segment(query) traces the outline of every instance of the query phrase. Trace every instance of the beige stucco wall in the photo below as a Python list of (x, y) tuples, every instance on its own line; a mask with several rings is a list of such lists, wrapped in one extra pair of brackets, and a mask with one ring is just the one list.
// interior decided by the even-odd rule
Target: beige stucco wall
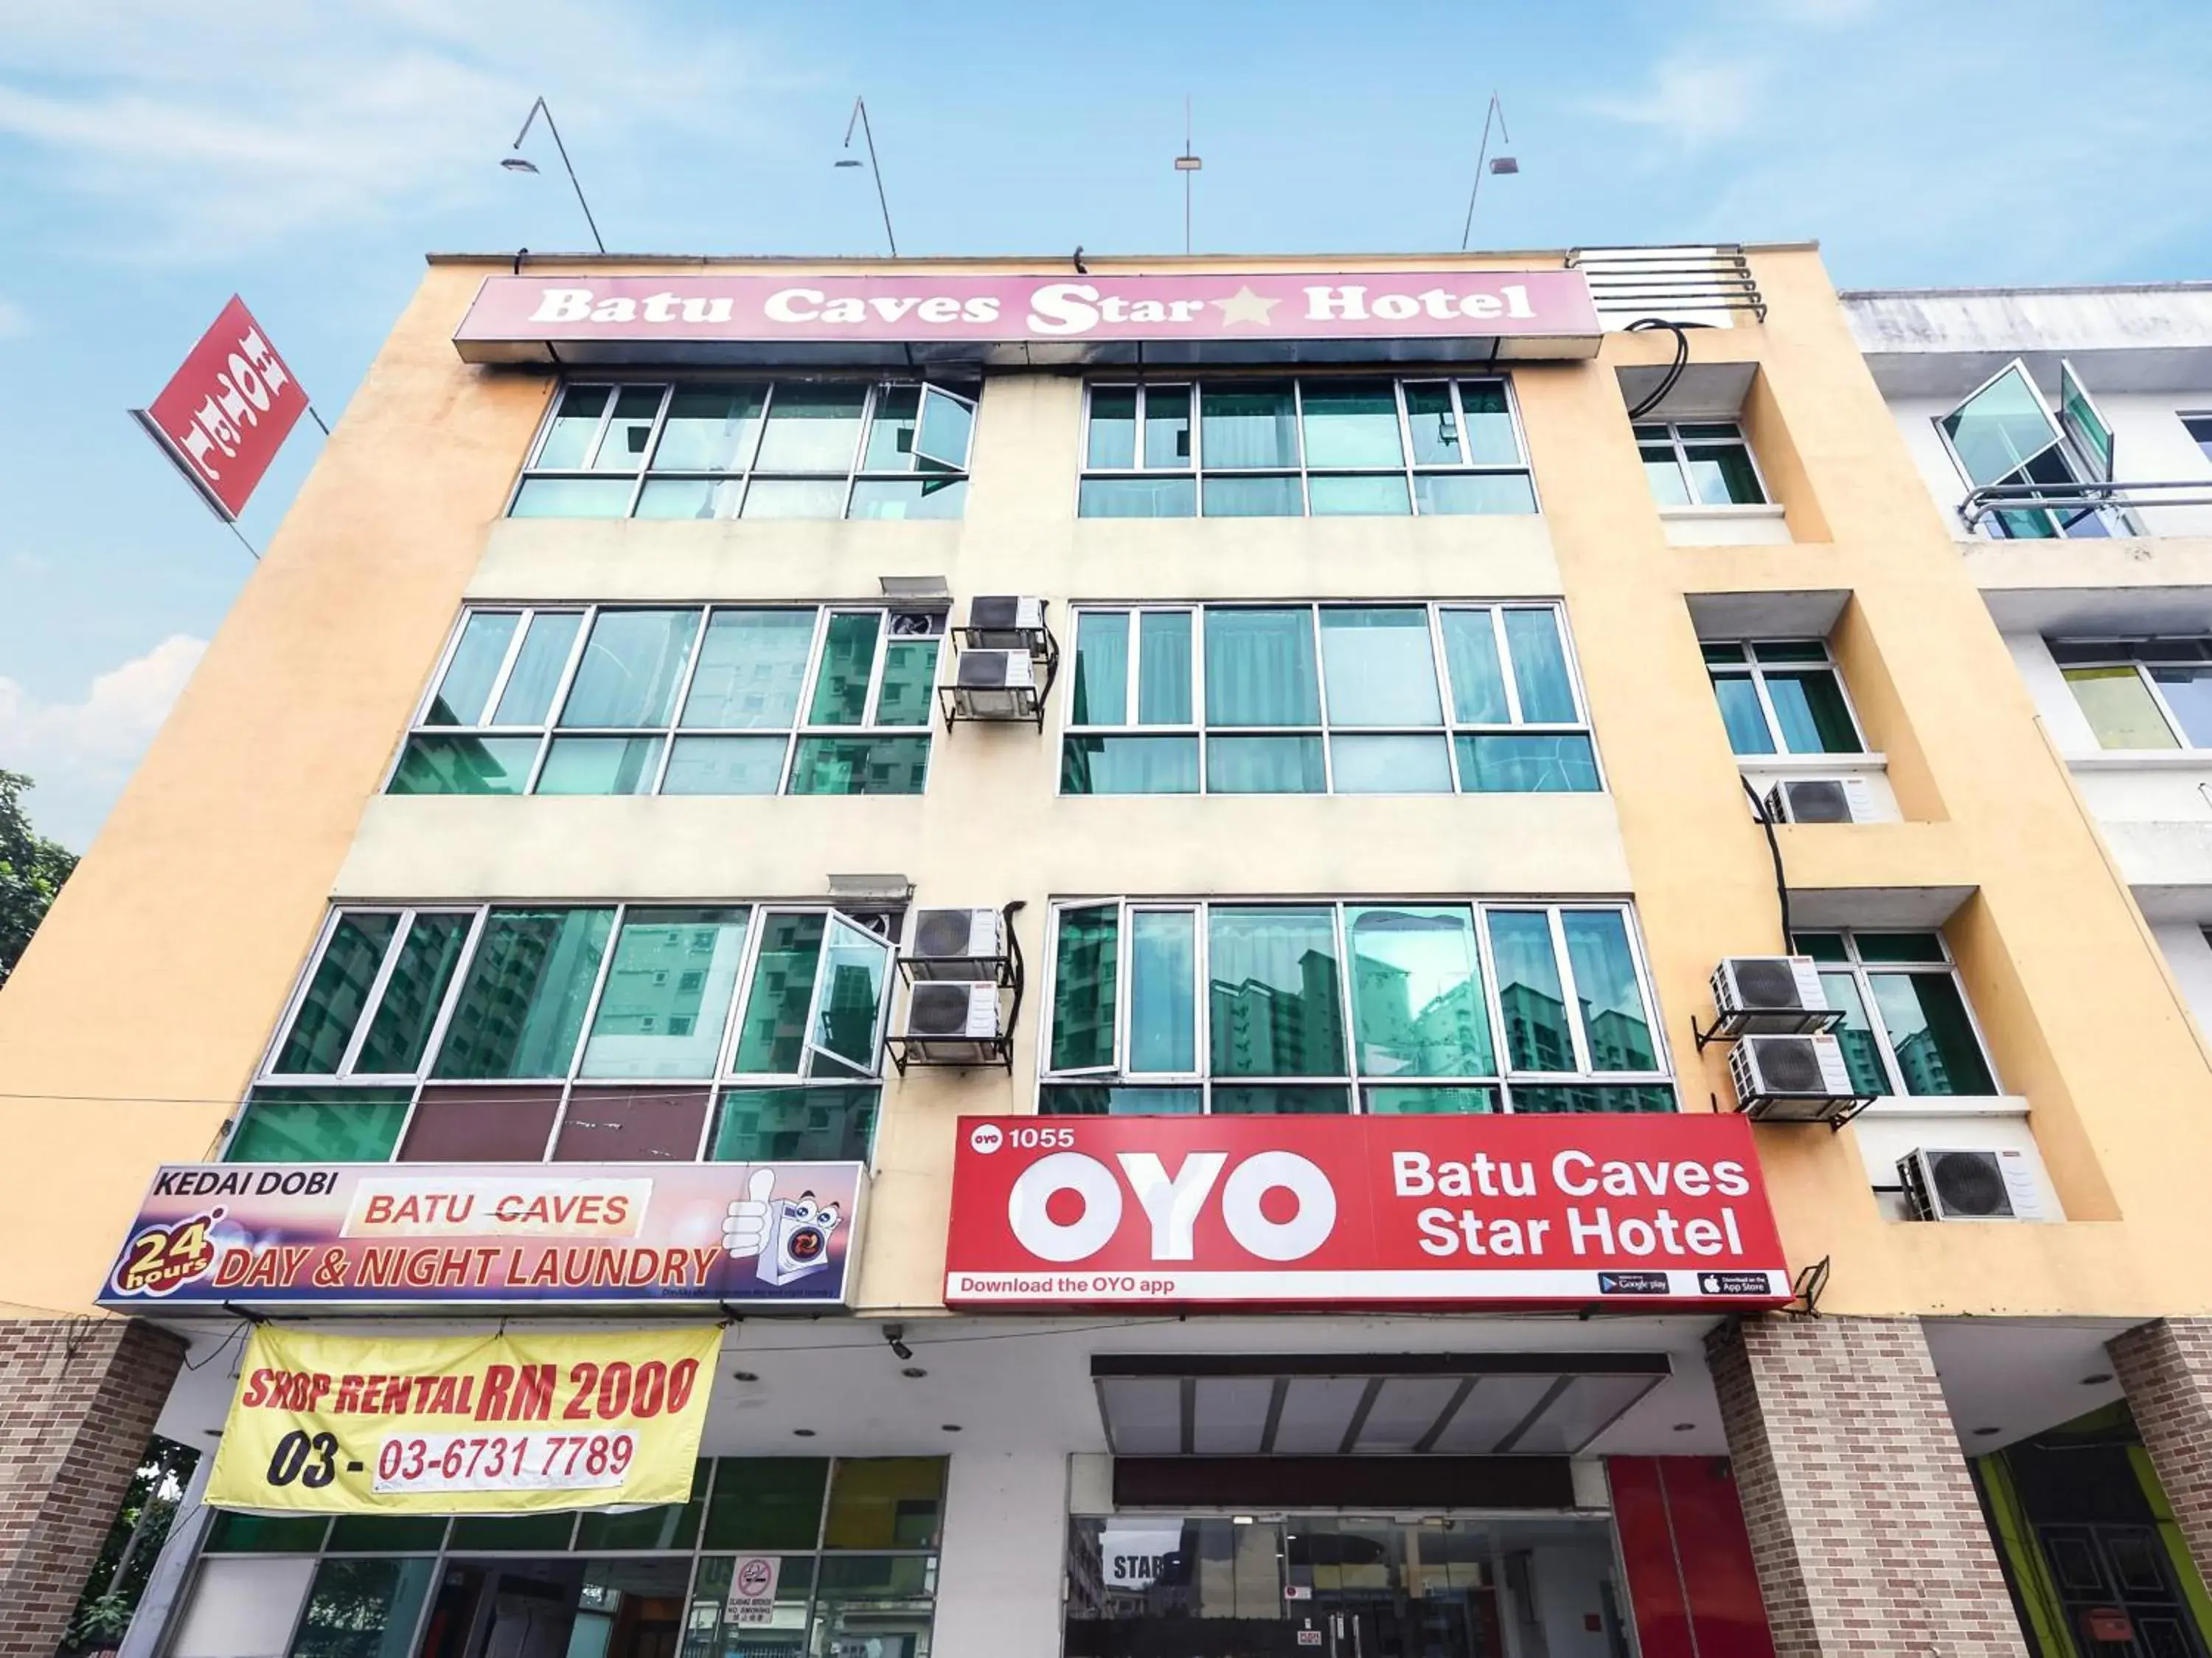
[[(1035, 957), (1047, 898), (1079, 893), (1634, 894), (1686, 1103), (1727, 1093), (1720, 1051), (1696, 1059), (1688, 1032), (1718, 956), (1776, 947), (1772, 877), (1707, 688), (1683, 594), (1734, 588), (1853, 591), (1837, 644), (1908, 822), (1786, 832), (1784, 855), (1799, 887), (1969, 889), (1949, 931), (2006, 1084), (2031, 1099), (2034, 1131), (2072, 1222), (2054, 1226), (1900, 1228), (1879, 1218), (1850, 1131), (1761, 1131), (1792, 1262), (1834, 1256), (1833, 1309), (2140, 1314), (2212, 1309), (2212, 1281), (2194, 1265), (2195, 1170), (2212, 1164), (2212, 1080), (2129, 904), (2076, 810), (1968, 572), (1918, 483), (1810, 253), (1759, 254), (1770, 325), (1695, 335), (1700, 359), (1757, 361), (1753, 425), (1791, 507), (1792, 546), (1670, 547), (1641, 478), (1613, 369), (1665, 356), (1671, 341), (1613, 335), (1599, 363), (1522, 367), (1515, 381), (1547, 513), (1540, 519), (1079, 522), (1073, 510), (1080, 391), (1063, 375), (994, 378), (980, 416), (968, 517), (958, 525), (543, 524), (497, 519), (549, 390), (542, 377), (465, 368), (447, 342), (480, 270), (434, 266), (122, 805), (0, 1003), (0, 1124), (37, 1178), (0, 1220), (0, 1299), (71, 1310), (86, 1301), (154, 1162), (201, 1155), (241, 1090), (331, 898), (777, 897), (817, 893), (834, 870), (903, 870), (925, 903), (1030, 903), (1020, 925)], [(938, 741), (929, 791), (918, 800), (396, 800), (375, 793), (465, 594), (485, 599), (872, 599), (884, 575), (945, 575), (957, 595), (1012, 590), (1073, 599), (1565, 594), (1612, 793), (1604, 796), (1389, 800), (1060, 800), (1050, 732), (967, 728)], [(939, 1282), (954, 1116), (1030, 1105), (1034, 1001), (1012, 1077), (929, 1075), (888, 1085), (861, 1289), (871, 1306), (927, 1305)]]

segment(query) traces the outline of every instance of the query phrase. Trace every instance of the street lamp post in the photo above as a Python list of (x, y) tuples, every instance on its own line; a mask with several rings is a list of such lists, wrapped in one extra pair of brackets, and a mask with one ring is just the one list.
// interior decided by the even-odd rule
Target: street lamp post
[[(1489, 101), (1474, 177), (1462, 234), (1461, 251), (1467, 252), (1471, 236), (1472, 223), (1487, 155), (1487, 146), (1493, 119), (1502, 140), (1511, 143), (1499, 97), (1494, 91)], [(1517, 174), (1519, 168), (1517, 160), (1510, 155), (1502, 154), (1498, 157), (1488, 161), (1488, 172), (1499, 175)]]
[[(897, 258), (896, 240), (889, 214), (887, 201), (863, 97), (857, 97), (842, 147), (848, 150), (856, 126), (863, 135), (868, 156), (867, 164), (874, 180), (884, 229), (891, 255)], [(836, 162), (836, 168), (858, 168), (860, 164), (857, 158), (847, 156)]]
[(511, 149), (514, 152), (501, 159), (501, 168), (513, 172), (535, 174), (539, 171), (535, 163), (519, 154), (524, 138), (538, 115), (542, 113), (553, 136), (563, 165), (592, 233), (598, 251), (604, 255), (606, 249), (545, 100), (542, 95), (536, 100)]

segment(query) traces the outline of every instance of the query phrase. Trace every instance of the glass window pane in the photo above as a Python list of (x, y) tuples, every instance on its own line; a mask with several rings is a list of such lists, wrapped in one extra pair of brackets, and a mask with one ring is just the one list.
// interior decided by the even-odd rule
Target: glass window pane
[(1327, 682), (1328, 720), (1334, 726), (1437, 726), (1443, 722), (1427, 610), (1418, 607), (1323, 607), (1320, 611), (1321, 647)]
[(770, 400), (756, 465), (760, 472), (844, 472), (852, 467), (858, 447), (862, 411), (868, 388), (859, 384), (811, 384), (778, 381)]
[(700, 649), (700, 660), (686, 698), (680, 724), (688, 728), (789, 730), (796, 718), (817, 616), (812, 610), (717, 610), (711, 615)]
[(878, 387), (862, 465), (865, 470), (904, 472), (911, 470), (921, 390), (917, 385)]
[(1905, 1091), (1909, 1095), (1991, 1096), (1997, 1090), (1973, 1033), (1959, 987), (1948, 972), (1894, 973), (1876, 972), (1868, 974), (1869, 988), (1889, 1038)]
[(533, 792), (545, 795), (593, 795), (650, 794), (659, 771), (663, 737), (556, 737), (552, 742)]
[(701, 619), (696, 609), (602, 611), (595, 619), (557, 723), (565, 728), (629, 728), (666, 724), (672, 717), (674, 694), (682, 677)]
[(775, 795), (780, 787), (789, 741), (781, 735), (750, 737), (678, 736), (674, 743), (660, 789), (664, 795)]
[(712, 1077), (744, 947), (749, 911), (739, 909), (631, 910), (626, 913), (586, 1044), (580, 1074), (585, 1077)]
[(1760, 661), (1767, 664), (1796, 662), (1826, 664), (1828, 660), (1826, 645), (1819, 640), (1795, 640), (1791, 641), (1761, 641), (1756, 644), (1756, 655)]
[(963, 515), (968, 482), (964, 476), (935, 475), (900, 479), (862, 479), (853, 485), (848, 516), (855, 520), (893, 521), (957, 520)]
[(222, 1155), (226, 1161), (386, 1161), (398, 1138), (409, 1109), (409, 1088), (262, 1088), (252, 1091)]
[(423, 723), (431, 726), (473, 726), (482, 722), (485, 704), (520, 618), (520, 613), (477, 611), (470, 614)]
[(1206, 744), (1206, 786), (1209, 792), (1223, 794), (1324, 793), (1327, 789), (1327, 774), (1321, 736), (1214, 736)]
[(1413, 459), (1416, 466), (1460, 465), (1464, 461), (1458, 438), (1458, 419), (1453, 405), (1448, 381), (1407, 382), (1404, 389), (1413, 447)]
[(1211, 1109), (1217, 1115), (1350, 1114), (1350, 1092), (1346, 1087), (1222, 1085), (1213, 1088)]
[(612, 923), (612, 910), (602, 908), (494, 910), (487, 919), (433, 1072), (442, 1078), (550, 1077), (567, 1075)]
[(588, 479), (541, 477), (525, 479), (518, 491), (509, 516), (519, 518), (617, 519), (627, 515), (635, 487), (630, 479)]
[(2112, 749), (2176, 748), (2181, 746), (2156, 705), (2154, 699), (2133, 665), (2064, 668), (2064, 678), (2102, 747)]
[(1093, 468), (1116, 469), (1131, 468), (1136, 464), (1137, 390), (1133, 387), (1092, 387), (1090, 393), (1090, 415), (1085, 465)]
[(1333, 788), (1337, 794), (1449, 794), (1452, 789), (1450, 756), (1444, 736), (1437, 735), (1331, 735), (1329, 741)]
[(422, 1553), (434, 1552), (441, 1545), (447, 1531), (447, 1517), (368, 1515), (345, 1515), (335, 1518), (327, 1545), (331, 1551), (349, 1552)]
[(1578, 1067), (1567, 1021), (1565, 991), (1553, 945), (1548, 917), (1544, 911), (1490, 911), (1486, 920), (1510, 1062), (1514, 1070), (1571, 1072)]
[(1310, 510), (1313, 515), (1408, 515), (1412, 513), (1406, 479), (1401, 473), (1352, 475), (1314, 474), (1307, 480)]
[(1195, 736), (1154, 737), (1123, 736), (1070, 737), (1064, 740), (1060, 784), (1063, 795), (1188, 794), (1198, 791), (1198, 740)]
[(323, 1515), (268, 1515), (216, 1509), (205, 1547), (207, 1552), (236, 1553), (313, 1551), (320, 1548), (329, 1518)]
[(1342, 1076), (1346, 1065), (1333, 911), (1328, 909), (1214, 907), (1208, 917), (1212, 1074), (1216, 1076)]
[(544, 1161), (562, 1105), (559, 1084), (520, 1088), (490, 1086), (428, 1086), (423, 1088), (396, 1155), (398, 1161), (537, 1163)]
[(801, 1064), (807, 1019), (827, 918), (823, 913), (770, 912), (759, 921), (763, 934), (749, 991), (745, 1000), (733, 1069), (738, 1074), (798, 1074)]
[(1476, 966), (1472, 911), (1462, 906), (1420, 907), (1349, 908), (1346, 912), (1352, 970), (1353, 1026), (1359, 1072), (1376, 1076), (1488, 1076), (1495, 1074), (1486, 1008)]
[(820, 973), (820, 996), (809, 1045), (862, 1074), (871, 1074), (877, 1069), (881, 1020), (891, 965), (891, 949), (884, 941), (839, 917), (831, 917)]
[(1869, 963), (1890, 964), (1908, 963), (1941, 965), (1947, 961), (1941, 935), (1931, 931), (1900, 932), (1861, 932), (1853, 935), (1860, 959)]
[(880, 795), (919, 795), (926, 783), (930, 747), (929, 737), (886, 737), (844, 741), (813, 738), (801, 739), (794, 758), (788, 792), (792, 794)]
[(1511, 607), (1504, 612), (1504, 627), (1522, 722), (1568, 723), (1577, 718), (1572, 686), (1560, 637), (1558, 613), (1549, 608)]
[(1504, 724), (1510, 719), (1491, 611), (1485, 609), (1445, 609), (1439, 613), (1447, 666), (1451, 685), (1454, 721), (1464, 724)]
[(1505, 385), (1501, 380), (1460, 382), (1459, 388), (1471, 461), (1476, 465), (1519, 465), (1522, 458), (1510, 411)]
[(673, 391), (661, 436), (652, 460), (652, 471), (738, 472), (749, 466), (759, 433), (763, 388), (757, 386), (678, 386)]
[(927, 726), (930, 717), (939, 647), (938, 640), (893, 638), (886, 643), (884, 655), (884, 669), (878, 690), (875, 724), (884, 727)]
[(1077, 624), (1072, 725), (1122, 725), (1126, 721), (1129, 633), (1129, 613), (1091, 611), (1079, 613)]
[(465, 944), (472, 917), (466, 914), (417, 914), (413, 920), (353, 1069), (359, 1075), (410, 1075), (420, 1070), (432, 1029)]
[(1615, 911), (1566, 910), (1562, 912), (1561, 922), (1593, 1071), (1649, 1071), (1659, 1068), (1647, 1010), (1638, 978), (1623, 916)]
[(1742, 664), (1746, 660), (1745, 647), (1741, 643), (1701, 641), (1701, 657), (1707, 664)]
[(653, 426), (661, 405), (664, 388), (659, 386), (632, 386), (618, 389), (612, 418), (608, 424), (592, 465), (596, 470), (635, 472), (643, 466), (650, 442)]
[(551, 1161), (599, 1163), (663, 1161), (689, 1163), (696, 1161), (707, 1121), (710, 1093), (704, 1086), (687, 1088), (642, 1088), (633, 1085), (611, 1088), (576, 1088), (571, 1094), (551, 1153)]
[(720, 1161), (868, 1161), (880, 1089), (872, 1086), (744, 1088), (723, 1092), (718, 1124), (709, 1157)]
[(1638, 446), (1645, 476), (1656, 503), (1662, 506), (1688, 505), (1691, 498), (1688, 486), (1670, 442)]
[(812, 725), (860, 725), (863, 721), (882, 616), (875, 612), (841, 612), (830, 615), (807, 722)]
[(2212, 667), (2160, 667), (2151, 669), (2151, 676), (2193, 747), (2212, 747)]
[(914, 448), (919, 463), (925, 471), (934, 465), (957, 472), (967, 467), (975, 411), (972, 402), (934, 387), (924, 387), (920, 430)]
[(811, 1551), (817, 1545), (830, 1463), (826, 1458), (721, 1458), (718, 1460), (702, 1544), (706, 1549), (778, 1549)]
[(1455, 473), (1437, 472), (1416, 473), (1413, 480), (1418, 512), (1425, 515), (1528, 515), (1536, 512), (1535, 497), (1527, 473), (1518, 472)]
[(1515, 1114), (1665, 1113), (1679, 1108), (1671, 1085), (1588, 1085), (1532, 1087), (1516, 1084), (1511, 1088), (1511, 1105)]
[(939, 1542), (945, 1479), (945, 1459), (932, 1457), (840, 1458), (835, 1466), (822, 1544), (824, 1550), (900, 1550), (935, 1548)]
[[(1310, 468), (1403, 466), (1404, 460), (1394, 385), (1389, 380), (1309, 380), (1301, 389), (1307, 466)], [(1223, 464), (1209, 452), (1208, 465)]]
[(880, 1654), (885, 1658), (924, 1658), (928, 1650), (936, 1564), (934, 1555), (881, 1556), (848, 1555), (823, 1557), (815, 1603), (812, 1637), (814, 1658), (840, 1658)]
[(402, 1658), (411, 1649), (416, 1622), (436, 1572), (437, 1562), (432, 1557), (372, 1558), (325, 1557), (318, 1566), (304, 1612), (289, 1649), (292, 1658)]
[(1435, 1115), (1494, 1113), (1500, 1109), (1496, 1088), (1485, 1087), (1369, 1087), (1363, 1090), (1363, 1107), (1368, 1115)]
[(1739, 755), (1770, 754), (1775, 752), (1773, 741), (1753, 680), (1748, 674), (1722, 674), (1711, 676), (1715, 693), (1733, 753)]
[(583, 618), (580, 611), (541, 612), (535, 613), (491, 722), (501, 726), (543, 724), (566, 667)]
[(418, 735), (409, 740), (388, 790), (393, 795), (519, 795), (524, 791), (542, 741), (536, 736), (483, 738), (458, 735)]
[(1838, 1039), (1853, 1086), (1859, 1093), (1874, 1097), (1888, 1096), (1893, 1089), (1854, 975), (1847, 972), (1823, 972), (1820, 978), (1829, 1008), (1842, 1010), (1844, 1018), (1833, 1032)]
[(744, 485), (741, 478), (712, 479), (648, 477), (639, 493), (634, 515), (640, 520), (678, 521), (704, 521), (736, 516)]
[(756, 476), (747, 488), (739, 516), (745, 519), (838, 519), (844, 514), (848, 486), (843, 477), (812, 479), (768, 479)]
[(398, 930), (400, 917), (392, 913), (352, 912), (342, 915), (335, 925), (273, 1068), (280, 1075), (336, 1075), (386, 952)]
[(550, 424), (534, 465), (539, 469), (556, 470), (582, 468), (588, 461), (592, 441), (613, 388), (606, 386), (573, 385), (564, 388), (558, 410)]
[(1787, 748), (1790, 753), (1857, 753), (1863, 749), (1836, 674), (1830, 669), (1769, 674), (1765, 675), (1768, 693)]
[(1131, 1027), (1128, 1070), (1133, 1073), (1190, 1074), (1195, 1071), (1195, 951), (1196, 915), (1191, 911), (1132, 911), (1131, 915)]
[(1595, 792), (1600, 787), (1594, 752), (1589, 738), (1582, 735), (1525, 735), (1486, 734), (1455, 738), (1462, 789), (1468, 792)]
[(690, 1550), (696, 1539), (713, 1476), (712, 1460), (702, 1459), (696, 1465), (690, 1499), (686, 1503), (659, 1505), (625, 1512), (587, 1512), (580, 1515), (574, 1546), (579, 1552), (623, 1550)]
[(1149, 468), (1188, 468), (1191, 461), (1190, 430), (1191, 389), (1188, 387), (1152, 387), (1146, 393), (1144, 465)]
[(1207, 724), (1212, 726), (1314, 726), (1321, 722), (1312, 613), (1307, 607), (1292, 608), (1215, 608), (1205, 612)]
[(574, 1516), (566, 1512), (510, 1517), (457, 1516), (449, 1540), (452, 1550), (542, 1551), (566, 1551), (572, 1535)]
[(1996, 484), (2058, 439), (2059, 434), (2039, 395), (2015, 364), (1940, 421), (1972, 483), (1978, 487)]
[(1820, 962), (1845, 962), (1850, 958), (1842, 934), (1832, 932), (1797, 932), (1790, 935), (1793, 951)]
[(1085, 478), (1080, 484), (1078, 513), (1080, 517), (1112, 518), (1157, 518), (1193, 516), (1196, 511), (1196, 486), (1194, 479), (1187, 478)]
[(1109, 1068), (1115, 1062), (1118, 960), (1119, 913), (1115, 905), (1063, 908), (1058, 914), (1054, 955), (1051, 1041), (1048, 1069), (1057, 1071)]
[(1294, 467), (1299, 465), (1292, 385), (1286, 380), (1207, 385), (1200, 389), (1201, 441), (1206, 469)]
[(1215, 517), (1303, 515), (1306, 509), (1300, 479), (1295, 475), (1243, 477), (1209, 475), (1203, 479), (1205, 514)]
[(1198, 1115), (1202, 1110), (1202, 1093), (1199, 1088), (1133, 1088), (1101, 1085), (1059, 1083), (1042, 1086), (1038, 1091), (1038, 1111), (1041, 1115), (1101, 1116), (1109, 1115)]
[(1691, 443), (1685, 446), (1686, 462), (1699, 502), (1707, 505), (1763, 503), (1765, 498), (1747, 448), (1741, 442), (1727, 443)]
[(783, 1557), (768, 1623), (740, 1626), (731, 1621), (727, 1604), (736, 1564), (734, 1556), (702, 1556), (692, 1588), (683, 1653), (686, 1658), (777, 1658), (805, 1652), (815, 1561), (809, 1556)]
[(1141, 612), (1139, 625), (1140, 650), (1137, 722), (1145, 725), (1182, 725), (1192, 720), (1192, 617), (1189, 612)]

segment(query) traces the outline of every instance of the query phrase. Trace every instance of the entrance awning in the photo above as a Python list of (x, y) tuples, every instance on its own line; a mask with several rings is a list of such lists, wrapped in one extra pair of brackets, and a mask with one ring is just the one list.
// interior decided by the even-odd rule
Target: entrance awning
[(1118, 1456), (1302, 1456), (1577, 1454), (1671, 1373), (1664, 1353), (1437, 1353), (1396, 1355), (1108, 1355), (1093, 1356), (1091, 1369), (1109, 1445)]

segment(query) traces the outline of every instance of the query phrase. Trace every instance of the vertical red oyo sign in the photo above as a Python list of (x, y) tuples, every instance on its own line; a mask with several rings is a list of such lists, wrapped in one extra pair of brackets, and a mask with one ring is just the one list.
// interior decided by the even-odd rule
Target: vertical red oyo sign
[(950, 1307), (1047, 1309), (1099, 1306), (1771, 1308), (1790, 1299), (1790, 1283), (1747, 1122), (1732, 1115), (1638, 1116), (965, 1118), (958, 1126), (945, 1296)]
[(310, 400), (240, 297), (234, 296), (145, 413), (149, 423), (158, 431), (177, 463), (222, 516), (234, 521)]

